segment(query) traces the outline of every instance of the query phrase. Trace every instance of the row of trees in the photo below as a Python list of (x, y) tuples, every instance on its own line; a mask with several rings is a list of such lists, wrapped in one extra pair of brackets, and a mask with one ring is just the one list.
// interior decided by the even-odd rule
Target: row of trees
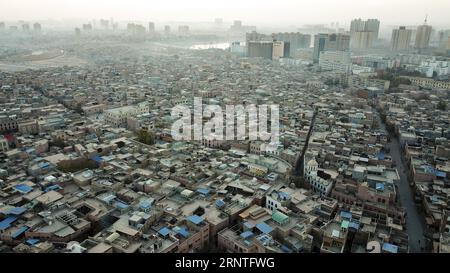
[(62, 171), (63, 172), (77, 172), (84, 169), (95, 169), (98, 167), (96, 162), (94, 160), (90, 159), (82, 158), (77, 158), (79, 159), (69, 160), (65, 160), (58, 163), (57, 166), (58, 170)]

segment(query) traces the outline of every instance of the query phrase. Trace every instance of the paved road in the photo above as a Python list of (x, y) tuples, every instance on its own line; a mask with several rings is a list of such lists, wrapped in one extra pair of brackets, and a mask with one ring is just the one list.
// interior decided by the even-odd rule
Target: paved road
[[(400, 181), (397, 185), (400, 205), (404, 208), (407, 214), (406, 217), (406, 231), (408, 235), (410, 252), (414, 253), (426, 251), (425, 246), (425, 236), (424, 238), (425, 224), (424, 219), (418, 212), (414, 199), (413, 192), (409, 184), (407, 177), (407, 168), (402, 156), (401, 151), (400, 144), (397, 138), (391, 137), (391, 141), (388, 145), (392, 159), (396, 166), (400, 176)], [(385, 126), (382, 122), (378, 112), (374, 109), (381, 129), (386, 130)]]

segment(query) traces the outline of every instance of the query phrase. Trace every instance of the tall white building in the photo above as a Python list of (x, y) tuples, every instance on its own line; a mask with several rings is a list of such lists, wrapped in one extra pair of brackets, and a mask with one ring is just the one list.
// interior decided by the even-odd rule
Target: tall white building
[(408, 50), (410, 46), (411, 42), (412, 31), (408, 29), (407, 30), (405, 26), (400, 26), (399, 29), (395, 29), (392, 31), (391, 48), (391, 49), (395, 51), (399, 51)]
[(281, 58), (283, 58), (284, 54), (284, 42), (280, 41), (274, 41), (273, 44), (272, 54), (272, 58), (273, 60), (277, 60)]
[(365, 31), (369, 31), (374, 33), (374, 38), (375, 42), (378, 38), (379, 34), (380, 21), (377, 19), (368, 19), (365, 23)]
[(351, 39), (351, 48), (356, 49), (367, 49), (372, 47), (375, 39), (375, 35), (374, 32), (368, 31), (358, 31), (353, 34), (353, 35)]
[(380, 21), (377, 19), (371, 19), (365, 20), (359, 19), (355, 19), (351, 21), (350, 29), (351, 43), (351, 48), (362, 49), (371, 48), (374, 42), (378, 40)]

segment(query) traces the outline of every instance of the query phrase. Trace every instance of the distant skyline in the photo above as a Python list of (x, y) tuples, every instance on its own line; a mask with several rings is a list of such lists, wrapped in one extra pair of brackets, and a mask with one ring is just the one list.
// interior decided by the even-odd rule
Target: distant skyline
[(0, 0), (0, 21), (39, 20), (83, 19), (88, 20), (104, 18), (108, 19), (112, 17), (117, 20), (133, 20), (163, 22), (172, 21), (199, 22), (212, 22), (216, 18), (221, 18), (225, 21), (242, 20), (243, 24), (268, 26), (313, 24), (338, 22), (343, 26), (348, 26), (352, 18), (376, 18), (380, 20), (382, 25), (420, 25), (427, 14), (429, 25), (450, 27), (450, 20), (448, 16), (450, 5), (450, 0), (432, 0), (426, 1), (420, 0), (323, 0), (319, 1), (289, 0), (226, 0), (166, 0), (162, 1), (146, 0)]

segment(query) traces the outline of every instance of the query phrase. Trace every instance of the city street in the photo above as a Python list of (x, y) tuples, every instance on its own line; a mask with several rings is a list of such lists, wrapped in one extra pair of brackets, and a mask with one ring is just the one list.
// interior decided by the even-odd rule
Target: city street
[[(387, 146), (390, 150), (390, 154), (400, 176), (400, 183), (397, 184), (398, 189), (399, 201), (402, 207), (405, 208), (406, 214), (406, 230), (408, 234), (410, 247), (410, 252), (415, 253), (420, 252), (424, 252), (425, 248), (424, 227), (425, 225), (423, 217), (418, 212), (414, 200), (414, 196), (407, 177), (407, 168), (402, 156), (400, 144), (397, 138), (391, 136), (391, 140)], [(385, 125), (382, 121), (378, 112), (375, 110), (377, 114), (376, 116), (381, 129), (386, 131)]]

